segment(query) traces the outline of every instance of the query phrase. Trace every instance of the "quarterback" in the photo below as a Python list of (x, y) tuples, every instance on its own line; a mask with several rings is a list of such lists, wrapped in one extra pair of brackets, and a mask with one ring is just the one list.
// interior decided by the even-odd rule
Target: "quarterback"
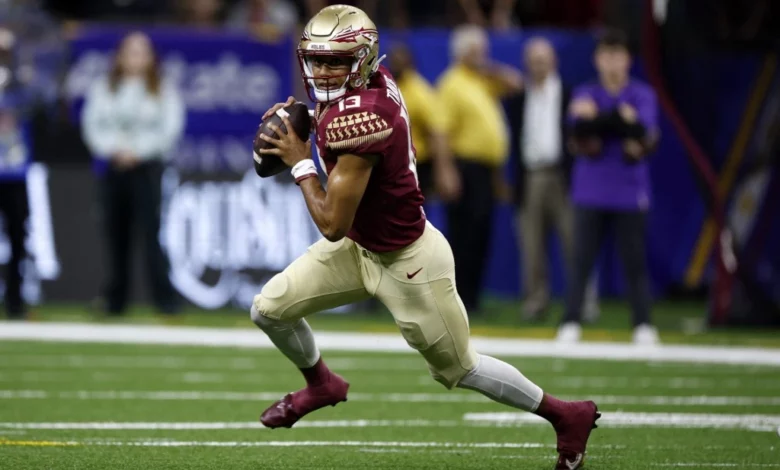
[[(364, 12), (351, 6), (335, 5), (323, 9), (306, 25), (297, 50), (304, 85), (315, 103), (316, 144), (321, 163), (328, 176), (327, 191), (322, 187), (311, 154), (310, 142), (274, 126), (278, 138), (261, 136), (274, 146), (260, 152), (280, 157), (291, 168), (311, 215), (324, 238), (267, 283), (253, 301), (252, 320), (302, 373), (308, 386), (277, 401), (262, 414), (261, 421), (267, 428), (290, 427), (310, 412), (346, 401), (349, 384), (326, 366), (315, 343), (305, 316), (374, 296), (388, 308), (406, 342), (423, 356), (434, 379), (450, 389), (456, 387), (477, 391), (498, 402), (539, 415), (550, 422), (557, 435), (558, 469), (573, 470), (583, 465), (587, 441), (600, 413), (592, 401), (574, 402), (561, 401), (543, 391), (511, 365), (475, 351), (470, 342), (467, 315), (456, 289), (453, 255), (445, 237), (428, 221), (422, 208), (423, 198), (417, 181), (414, 150), (405, 103), (391, 75), (380, 63), (377, 28)], [(295, 100), (272, 107), (263, 119)], [(284, 117), (286, 129), (294, 128)]]

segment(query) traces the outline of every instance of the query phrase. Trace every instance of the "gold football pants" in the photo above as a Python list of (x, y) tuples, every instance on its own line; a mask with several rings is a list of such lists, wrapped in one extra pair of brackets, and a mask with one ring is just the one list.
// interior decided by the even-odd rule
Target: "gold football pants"
[(432, 376), (448, 388), (453, 388), (463, 376), (477, 365), (477, 356), (470, 343), (468, 318), (455, 286), (454, 262), (451, 249), (445, 237), (429, 222), (422, 236), (408, 247), (390, 253), (377, 253), (369, 251), (347, 238), (335, 243), (323, 239), (312, 245), (308, 251), (268, 282), (253, 302), (257, 312), (272, 319), (292, 322), (314, 313), (359, 301), (374, 296), (390, 310), (404, 338), (410, 346), (421, 353), (427, 362)]

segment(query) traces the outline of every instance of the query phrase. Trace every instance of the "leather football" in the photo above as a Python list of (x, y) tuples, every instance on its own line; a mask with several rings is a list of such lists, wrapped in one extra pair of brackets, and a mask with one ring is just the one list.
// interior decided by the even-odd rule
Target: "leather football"
[(286, 164), (278, 157), (274, 155), (261, 155), (258, 150), (274, 148), (273, 144), (261, 139), (259, 136), (263, 134), (273, 138), (278, 138), (277, 134), (269, 128), (269, 124), (274, 124), (283, 130), (287, 131), (281, 116), (287, 113), (287, 118), (293, 126), (293, 130), (303, 142), (309, 139), (311, 126), (311, 119), (308, 108), (303, 102), (297, 102), (281, 109), (261, 123), (256, 133), (253, 143), (253, 150), (254, 166), (257, 173), (260, 177), (264, 178), (276, 175), (288, 168)]

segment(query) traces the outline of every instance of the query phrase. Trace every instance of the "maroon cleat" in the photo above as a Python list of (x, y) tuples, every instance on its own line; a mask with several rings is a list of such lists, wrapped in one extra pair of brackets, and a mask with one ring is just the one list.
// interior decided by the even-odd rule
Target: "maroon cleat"
[(347, 401), (347, 392), (350, 384), (335, 373), (330, 372), (328, 378), (322, 385), (314, 386), (309, 386), (299, 391), (288, 394), (265, 410), (260, 418), (261, 423), (267, 427), (272, 428), (286, 427), (291, 428), (295, 423), (306, 415), (321, 408), (328, 406), (334, 406), (339, 403)]
[(586, 454), (586, 447), (591, 431), (597, 427), (596, 421), (601, 416), (595, 403), (591, 401), (567, 402), (567, 411), (562, 419), (554, 425), (557, 436), (557, 450), (560, 456), (554, 470), (574, 470), (583, 468)]

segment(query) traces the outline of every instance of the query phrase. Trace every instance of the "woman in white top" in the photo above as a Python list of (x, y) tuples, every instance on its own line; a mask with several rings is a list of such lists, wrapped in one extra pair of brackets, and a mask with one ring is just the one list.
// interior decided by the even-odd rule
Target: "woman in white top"
[(130, 253), (134, 235), (140, 235), (144, 241), (146, 269), (156, 307), (163, 313), (174, 313), (178, 302), (169, 278), (169, 262), (159, 243), (161, 190), (161, 180), (164, 164), (182, 134), (185, 117), (185, 110), (177, 88), (163, 81), (157, 56), (149, 38), (144, 33), (137, 32), (127, 35), (121, 42), (109, 74), (95, 83), (86, 99), (82, 120), (84, 138), (100, 169), (103, 224), (109, 250), (109, 280), (105, 292), (105, 308), (108, 314), (122, 314), (127, 305), (130, 273)]

